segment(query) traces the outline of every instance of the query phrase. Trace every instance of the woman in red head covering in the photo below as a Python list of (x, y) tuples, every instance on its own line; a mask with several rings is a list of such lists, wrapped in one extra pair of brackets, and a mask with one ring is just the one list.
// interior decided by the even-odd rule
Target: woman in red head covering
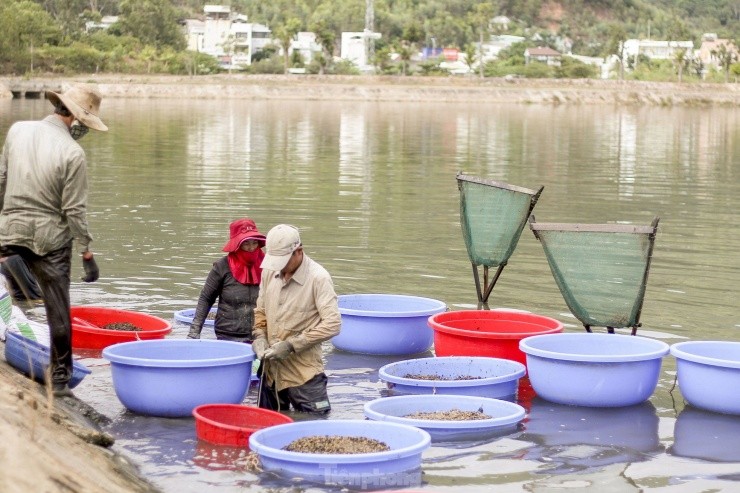
[(218, 298), (218, 306), (214, 326), (217, 339), (252, 343), (252, 329), (254, 318), (254, 309), (258, 295), (261, 275), (261, 264), (264, 254), (265, 237), (257, 228), (253, 220), (246, 218), (231, 222), (230, 227), (230, 238), (223, 248), (228, 254), (214, 263), (199, 297), (197, 306), (188, 337), (196, 339), (200, 338), (203, 325), (211, 308)]

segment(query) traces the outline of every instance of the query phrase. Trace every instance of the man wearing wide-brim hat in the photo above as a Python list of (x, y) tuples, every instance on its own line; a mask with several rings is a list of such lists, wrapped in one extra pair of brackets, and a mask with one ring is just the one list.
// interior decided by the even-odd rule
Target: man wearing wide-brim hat
[(99, 278), (99, 271), (89, 246), (92, 238), (89, 232), (86, 215), (88, 190), (85, 152), (77, 142), (90, 128), (106, 132), (108, 128), (99, 117), (101, 96), (96, 87), (86, 84), (75, 84), (62, 93), (47, 91), (46, 96), (54, 107), (54, 113), (39, 121), (24, 121), (13, 124), (7, 134), (0, 160), (0, 256), (21, 255), (37, 279), (42, 291), (50, 333), (50, 376), (53, 393), (59, 397), (72, 396), (68, 383), (72, 374), (72, 358), (70, 312), (70, 283), (73, 240), (76, 240), (85, 272), (84, 281), (93, 282)]

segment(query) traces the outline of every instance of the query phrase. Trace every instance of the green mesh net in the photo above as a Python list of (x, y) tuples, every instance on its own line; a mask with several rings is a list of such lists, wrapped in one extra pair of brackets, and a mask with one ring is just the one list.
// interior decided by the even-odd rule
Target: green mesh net
[(529, 215), (537, 200), (542, 189), (535, 191), (498, 182), (458, 174), (457, 179), (460, 192), (460, 209), (462, 230), (469, 258), (473, 264), (493, 267), (506, 264), (515, 249)]
[(530, 226), (542, 245), (554, 278), (571, 312), (588, 329), (592, 326), (615, 328), (638, 327), (644, 297), (658, 219), (651, 226), (555, 224), (537, 223), (532, 219)]

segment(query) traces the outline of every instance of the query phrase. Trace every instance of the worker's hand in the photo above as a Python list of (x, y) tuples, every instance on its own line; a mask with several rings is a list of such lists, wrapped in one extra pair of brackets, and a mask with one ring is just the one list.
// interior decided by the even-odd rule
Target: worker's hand
[(81, 278), (81, 280), (88, 283), (97, 281), (99, 277), (99, 270), (97, 265), (91, 252), (86, 252), (83, 256), (82, 260), (85, 276)]
[(258, 359), (262, 360), (269, 346), (267, 341), (264, 337), (260, 337), (252, 342), (251, 346), (255, 354)]
[(264, 354), (264, 359), (267, 360), (273, 359), (278, 360), (282, 360), (286, 358), (293, 350), (292, 344), (287, 341), (280, 341), (270, 347)]
[(191, 324), (189, 332), (187, 336), (188, 339), (200, 339), (201, 335), (201, 331), (199, 327), (196, 326)]

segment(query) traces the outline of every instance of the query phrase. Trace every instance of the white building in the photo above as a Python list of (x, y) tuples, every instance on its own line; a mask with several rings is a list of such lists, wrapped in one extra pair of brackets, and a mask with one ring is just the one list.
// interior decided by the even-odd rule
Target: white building
[(625, 58), (635, 57), (639, 55), (644, 55), (651, 59), (674, 59), (676, 54), (680, 50), (685, 50), (687, 59), (692, 57), (694, 48), (693, 41), (669, 41), (629, 39), (624, 42), (623, 48), (624, 50), (623, 54)]
[(205, 20), (189, 19), (185, 21), (187, 44), (189, 50), (201, 52), (218, 58), (225, 68), (237, 68), (241, 65), (250, 65), (253, 54), (261, 50), (268, 44), (272, 42), (270, 29), (266, 26), (259, 24), (247, 22), (247, 16), (232, 13), (230, 7), (218, 5), (206, 5), (204, 8)]
[(497, 36), (491, 36), (488, 42), (484, 42), (481, 48), (482, 58), (484, 63), (498, 58), (498, 56), (501, 51), (510, 47), (514, 44), (519, 42), (523, 42), (525, 38), (520, 36), (506, 35), (499, 35)]
[(353, 63), (362, 71), (371, 71), (373, 67), (367, 57), (369, 40), (380, 39), (381, 33), (359, 32), (343, 32), (341, 39), (340, 57)]
[(320, 53), (322, 49), (321, 45), (316, 40), (316, 34), (312, 32), (298, 32), (291, 42), (290, 49), (290, 53), (296, 52), (300, 53), (302, 59), (305, 65), (310, 64), (313, 60), (315, 53)]
[(87, 21), (85, 24), (85, 28), (87, 33), (94, 32), (100, 30), (105, 30), (118, 21), (118, 16), (103, 16), (100, 21), (101, 22)]

